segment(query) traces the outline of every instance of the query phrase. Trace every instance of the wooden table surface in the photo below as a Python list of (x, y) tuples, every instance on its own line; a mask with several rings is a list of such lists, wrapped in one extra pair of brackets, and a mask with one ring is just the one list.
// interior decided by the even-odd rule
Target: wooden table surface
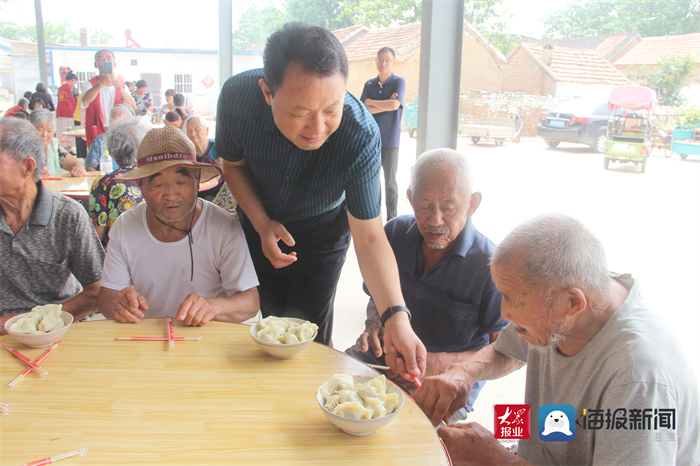
[(95, 179), (104, 175), (102, 172), (87, 172), (87, 176), (73, 177), (69, 174), (64, 173), (59, 175), (53, 175), (42, 177), (42, 181), (46, 188), (51, 191), (58, 192), (74, 199), (88, 199), (92, 185)]
[(80, 132), (72, 132), (68, 131), (61, 133), (64, 136), (68, 137), (85, 138), (86, 136), (86, 134), (84, 130)]
[[(416, 404), (409, 397), (393, 422), (368, 437), (353, 437), (342, 432), (325, 418), (314, 397), (318, 388), (335, 374), (378, 375), (375, 371), (344, 354), (314, 342), (291, 360), (277, 360), (264, 353), (250, 338), (248, 325), (213, 322), (197, 329), (175, 322), (175, 336), (204, 336), (201, 341), (176, 342), (174, 350), (167, 350), (167, 342), (113, 341), (116, 336), (166, 336), (164, 319), (147, 319), (136, 325), (105, 321), (74, 323), (56, 350), (41, 364), (50, 374), (43, 379), (32, 372), (14, 389), (0, 388), (1, 401), (13, 404), (8, 415), (0, 415), (0, 464), (16, 465), (86, 447), (86, 456), (65, 460), (65, 464), (97, 465), (158, 464), (178, 465), (289, 464), (318, 465), (448, 465), (449, 461), (436, 432)], [(27, 366), (4, 350), (0, 355), (0, 383), (4, 387)], [(6, 335), (0, 340), (35, 360), (45, 349), (30, 349)]]

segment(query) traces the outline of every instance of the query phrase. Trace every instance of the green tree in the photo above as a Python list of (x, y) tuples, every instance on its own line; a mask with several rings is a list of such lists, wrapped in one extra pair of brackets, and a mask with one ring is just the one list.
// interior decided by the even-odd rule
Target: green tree
[(384, 0), (361, 0), (359, 4), (352, 13), (354, 24), (362, 24), (372, 27), (381, 27), (398, 26), (421, 21), (422, 13), (422, 0), (399, 0), (392, 2), (387, 2)]
[(354, 9), (360, 5), (360, 0), (348, 0), (344, 1), (330, 0), (287, 0), (286, 5), (286, 10), (293, 19), (297, 21), (308, 21), (332, 30), (348, 27), (357, 24), (353, 16)]
[[(80, 44), (79, 27), (74, 26), (67, 21), (58, 23), (44, 22), (44, 35), (46, 43), (55, 43)], [(10, 21), (0, 21), (0, 37), (11, 40), (37, 42), (36, 24), (22, 26)], [(104, 44), (109, 42), (114, 38), (111, 34), (100, 28), (93, 28), (89, 27), (91, 43)]]
[(248, 9), (244, 11), (239, 19), (238, 26), (233, 34), (233, 48), (236, 50), (241, 50), (250, 45), (264, 43), (267, 38), (277, 29), (283, 24), (291, 19), (288, 13), (282, 11), (271, 5), (260, 7), (256, 5), (251, 5)]
[(669, 55), (662, 58), (653, 69), (650, 70), (645, 66), (640, 67), (639, 71), (635, 73), (631, 73), (629, 77), (632, 81), (637, 82), (657, 91), (657, 93), (660, 105), (681, 106), (684, 102), (681, 93), (682, 88), (687, 84), (694, 68), (693, 63), (693, 57), (690, 53), (685, 55)]
[(550, 37), (573, 37), (638, 31), (643, 37), (686, 34), (698, 32), (698, 24), (700, 24), (700, 0), (577, 0), (566, 8), (548, 15), (544, 21), (546, 34)]

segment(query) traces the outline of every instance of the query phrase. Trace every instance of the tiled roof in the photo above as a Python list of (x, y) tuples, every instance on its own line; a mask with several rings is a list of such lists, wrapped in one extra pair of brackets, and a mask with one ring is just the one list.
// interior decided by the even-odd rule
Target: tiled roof
[(333, 31), (333, 33), (343, 45), (349, 40), (359, 34), (363, 34), (369, 31), (367, 27), (361, 24)]
[(695, 63), (700, 62), (700, 33), (671, 36), (649, 37), (643, 38), (641, 42), (626, 54), (615, 62), (616, 65), (655, 64), (659, 62), (663, 56), (690, 53), (693, 57)]
[(614, 49), (622, 42), (630, 36), (627, 34), (622, 34), (620, 35), (612, 35), (604, 39), (600, 44), (595, 47), (595, 51), (604, 57)]
[[(553, 47), (551, 64), (548, 68), (556, 77), (559, 81), (568, 82), (575, 82), (591, 84), (602, 84), (625, 85), (630, 84), (630, 81), (600, 55), (593, 50), (579, 49), (572, 49), (560, 47)], [(520, 45), (530, 50), (538, 59), (542, 60), (543, 48), (537, 45), (524, 43)]]
[[(400, 27), (369, 30), (363, 35), (347, 45), (344, 44), (348, 60), (353, 60), (371, 57), (374, 57), (379, 49), (384, 46), (390, 47), (398, 54), (407, 52), (415, 46), (420, 45), (421, 23), (412, 23)], [(336, 35), (343, 44), (341, 37), (346, 37), (346, 31), (352, 28), (347, 28), (332, 32)]]
[(594, 50), (607, 59), (613, 59), (615, 56), (607, 56), (610, 54), (616, 55), (616, 48), (621, 46), (625, 43), (628, 43), (640, 34), (636, 32), (627, 32), (625, 33), (603, 34), (603, 35), (557, 39), (537, 39), (525, 36), (521, 36), (521, 42), (533, 43), (541, 45), (550, 45), (558, 47), (577, 49), (587, 49)]

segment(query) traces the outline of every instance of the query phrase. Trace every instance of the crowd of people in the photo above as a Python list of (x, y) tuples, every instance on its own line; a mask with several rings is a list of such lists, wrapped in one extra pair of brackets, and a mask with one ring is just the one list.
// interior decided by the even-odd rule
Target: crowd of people
[[(287, 23), (266, 41), (263, 68), (238, 74), (225, 82), (219, 98), (215, 141), (205, 119), (186, 110), (182, 94), (166, 90), (165, 126), (149, 130), (139, 117), (155, 110), (146, 82), (129, 83), (113, 72), (117, 64), (111, 50), (98, 50), (94, 59), (99, 73), (75, 93), (75, 79), (68, 74), (55, 116), (39, 85), (30, 99), (24, 96), (0, 124), (0, 323), (43, 303), (59, 303), (78, 320), (99, 312), (107, 319), (135, 323), (146, 317), (164, 317), (171, 312), (186, 325), (205, 326), (209, 321), (242, 322), (256, 315), (303, 318), (319, 325), (316, 342), (332, 345), (335, 292), (351, 235), (369, 299), (364, 331), (346, 352), (363, 361), (390, 367), (386, 375), (410, 393), (443, 438), (454, 464), (699, 464), (698, 382), (670, 328), (643, 300), (635, 277), (609, 273), (603, 245), (581, 222), (565, 214), (548, 214), (524, 222), (497, 246), (476, 228), (473, 218), (481, 202), (465, 155), (450, 149), (429, 150), (416, 160), (406, 194), (414, 214), (396, 217), (395, 169), (405, 82), (391, 72), (397, 58), (392, 48), (380, 48), (376, 60), (378, 76), (368, 81), (360, 100), (345, 90), (349, 64), (342, 46), (329, 30), (304, 23)], [(521, 441), (516, 452), (504, 446), (482, 425), (465, 422), (486, 382), (524, 367), (528, 366), (525, 400), (532, 408), (534, 426), (540, 405), (571, 404), (578, 410), (673, 409), (675, 442), (656, 443), (635, 429), (598, 430), (592, 438), (578, 437), (570, 442)], [(65, 170), (75, 177), (97, 168), (103, 151), (110, 152), (114, 171), (94, 181), (87, 211), (77, 202), (46, 189), (40, 176)], [(89, 153), (85, 164), (61, 148), (55, 136), (57, 120), (71, 113), (62, 104), (82, 111)], [(237, 203), (235, 216), (211, 202), (224, 192)], [(380, 170), (384, 166), (388, 221), (382, 222)]]

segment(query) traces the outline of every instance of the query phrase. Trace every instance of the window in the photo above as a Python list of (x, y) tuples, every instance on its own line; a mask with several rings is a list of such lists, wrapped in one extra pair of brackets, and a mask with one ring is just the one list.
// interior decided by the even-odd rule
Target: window
[(85, 72), (81, 71), (77, 71), (79, 72), (76, 72), (78, 79), (79, 82), (87, 81), (96, 75), (96, 71), (89, 71)]
[(132, 59), (131, 62), (131, 66), (137, 66), (137, 61), (136, 59)]
[(181, 93), (192, 93), (192, 74), (174, 74), (174, 87), (176, 92)]

